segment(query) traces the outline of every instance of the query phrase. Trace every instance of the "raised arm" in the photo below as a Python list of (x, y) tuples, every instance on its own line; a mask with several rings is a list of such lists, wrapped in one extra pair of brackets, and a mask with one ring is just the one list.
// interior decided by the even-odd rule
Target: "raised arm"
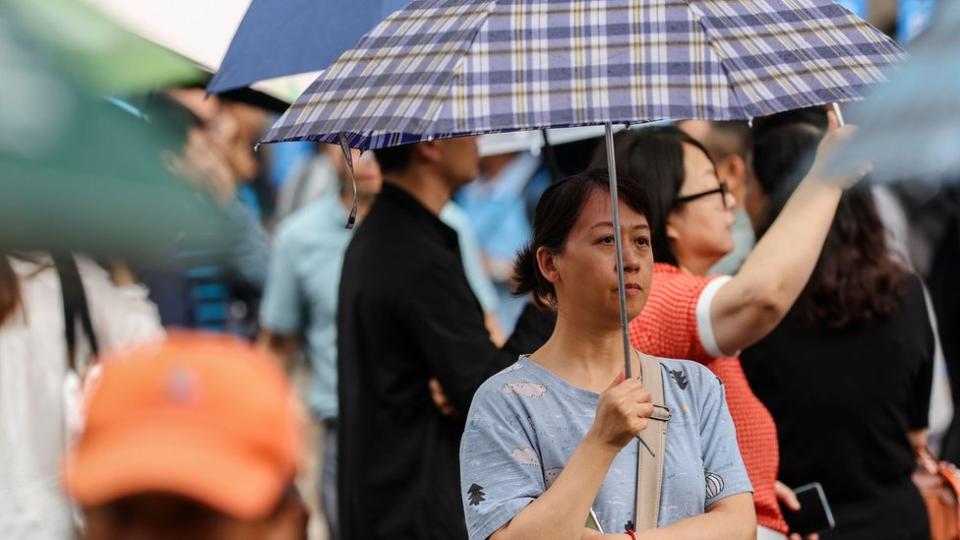
[(835, 118), (830, 114), (831, 122), (833, 126), (819, 146), (815, 163), (774, 222), (736, 275), (719, 288), (710, 306), (710, 316), (717, 345), (724, 354), (732, 354), (755, 343), (771, 332), (783, 319), (804, 288), (816, 264), (830, 228), (844, 188), (860, 178), (829, 178), (824, 171), (837, 146), (852, 135), (854, 127), (835, 128)]

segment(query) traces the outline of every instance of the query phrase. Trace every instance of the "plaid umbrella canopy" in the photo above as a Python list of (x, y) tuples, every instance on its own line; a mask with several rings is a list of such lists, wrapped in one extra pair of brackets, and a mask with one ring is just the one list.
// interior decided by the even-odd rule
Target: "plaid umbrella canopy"
[(451, 136), (600, 124), (607, 125), (607, 145), (626, 374), (631, 372), (615, 169), (613, 165), (612, 125), (668, 119), (744, 119), (797, 108), (862, 98), (868, 85), (883, 80), (882, 68), (900, 59), (903, 51), (880, 32), (829, 0), (419, 0), (392, 14), (347, 51), (306, 90), (269, 131), (262, 142), (306, 140), (334, 143), (357, 148), (372, 149)]
[(903, 51), (873, 27), (830, 0), (613, 0), (600, 1), (540, 0), (424, 0), (414, 2), (382, 22), (320, 76), (271, 129), (263, 142), (298, 140), (337, 142), (343, 132), (353, 148), (376, 148), (438, 137), (608, 123), (628, 123), (664, 119), (743, 119), (808, 106), (859, 99), (868, 85), (883, 79), (881, 68), (898, 60)]

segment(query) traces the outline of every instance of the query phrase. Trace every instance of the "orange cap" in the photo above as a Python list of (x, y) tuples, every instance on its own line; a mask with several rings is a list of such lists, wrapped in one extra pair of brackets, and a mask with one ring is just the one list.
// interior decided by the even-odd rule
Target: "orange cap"
[(67, 459), (66, 482), (68, 492), (81, 506), (94, 506), (132, 494), (158, 491), (182, 495), (240, 519), (258, 519), (273, 510), (297, 469), (302, 452), (301, 425), (295, 401), (283, 375), (271, 359), (238, 340), (210, 335), (181, 333), (157, 343), (137, 347), (102, 359), (103, 372), (87, 403), (85, 427), (76, 448)]

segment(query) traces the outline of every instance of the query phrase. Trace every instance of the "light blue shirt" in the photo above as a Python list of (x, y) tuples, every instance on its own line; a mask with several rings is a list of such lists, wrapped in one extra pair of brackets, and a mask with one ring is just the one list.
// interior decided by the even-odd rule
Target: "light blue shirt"
[(451, 201), (443, 208), (439, 217), (442, 221), (457, 232), (459, 245), (465, 273), (468, 281), (482, 308), (485, 313), (494, 313), (498, 308), (499, 302), (496, 290), (490, 278), (486, 273), (482, 264), (482, 253), (475, 233), (467, 215), (457, 204)]
[(709, 269), (708, 274), (735, 275), (751, 253), (756, 243), (756, 237), (748, 213), (742, 209), (734, 210), (735, 221), (732, 230), (734, 249)]
[[(332, 419), (338, 416), (336, 328), (336, 315), (340, 281), (344, 255), (354, 231), (344, 228), (348, 217), (338, 194), (335, 190), (294, 213), (280, 225), (275, 239), (268, 277), (260, 310), (260, 325), (274, 333), (286, 335), (305, 333), (308, 358), (313, 369), (308, 402), (311, 413), (318, 419)], [(478, 250), (470, 225), (460, 209), (451, 203), (444, 208), (440, 218), (458, 232), (464, 267), (471, 286), (486, 311), (496, 309), (497, 297), (492, 285), (480, 266)]]
[[(457, 201), (468, 217), (475, 231), (479, 246), (484, 255), (494, 260), (511, 265), (517, 254), (530, 240), (532, 231), (528, 215), (525, 190), (541, 166), (541, 158), (522, 152), (494, 178), (477, 180), (463, 187), (456, 195)], [(495, 283), (499, 304), (496, 314), (505, 332), (511, 333), (528, 299), (513, 297), (512, 286), (509, 282)]]
[[(484, 540), (508, 522), (553, 484), (593, 423), (599, 395), (572, 385), (526, 357), (483, 383), (472, 402), (460, 448), (461, 490), (470, 540)], [(691, 361), (661, 359), (665, 403), (673, 415), (668, 425), (659, 520), (660, 527), (703, 513), (708, 506), (728, 496), (752, 491), (737, 445), (736, 435), (720, 380), (704, 366)], [(633, 519), (636, 488), (637, 444), (630, 443), (617, 455), (593, 505), (604, 532), (623, 533), (626, 523)]]
[(334, 191), (292, 214), (280, 225), (274, 241), (273, 252), (266, 286), (260, 309), (260, 323), (266, 329), (277, 334), (294, 335), (304, 332), (306, 341), (306, 353), (312, 367), (312, 378), (308, 404), (312, 414), (321, 420), (338, 417), (336, 326), (336, 312), (340, 279), (344, 254), (355, 231), (345, 228), (348, 216), (340, 201), (339, 194)]

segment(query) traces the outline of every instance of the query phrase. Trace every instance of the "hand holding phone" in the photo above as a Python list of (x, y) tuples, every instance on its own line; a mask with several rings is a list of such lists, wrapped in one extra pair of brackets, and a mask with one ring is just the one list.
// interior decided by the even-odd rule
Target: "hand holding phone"
[(835, 526), (834, 518), (825, 494), (820, 483), (816, 482), (795, 488), (793, 491), (800, 505), (799, 511), (783, 507), (784, 516), (790, 528), (791, 533), (806, 535), (832, 530)]

